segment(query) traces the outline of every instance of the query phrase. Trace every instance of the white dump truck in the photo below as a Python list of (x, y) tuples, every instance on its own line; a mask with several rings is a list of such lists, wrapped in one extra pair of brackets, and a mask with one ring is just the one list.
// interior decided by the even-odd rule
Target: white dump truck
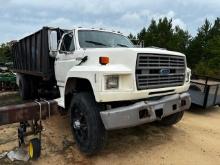
[[(190, 96), (187, 92), (190, 84), (191, 69), (187, 68), (187, 64), (185, 55), (181, 53), (158, 48), (136, 48), (128, 38), (120, 33), (101, 29), (77, 28), (70, 30), (55, 28), (44, 27), (35, 33), (20, 40), (13, 45), (14, 65), (14, 70), (17, 74), (17, 82), (19, 86), (21, 96), (24, 100), (33, 99), (40, 97), (51, 97), (57, 100), (58, 104), (65, 111), (70, 111), (71, 127), (77, 143), (81, 151), (87, 154), (93, 154), (99, 151), (103, 146), (106, 136), (106, 130), (110, 130), (136, 126), (142, 124), (156, 121), (163, 125), (169, 126), (175, 124), (180, 121), (184, 113), (190, 106), (191, 102)], [(62, 124), (58, 120), (56, 124)]]

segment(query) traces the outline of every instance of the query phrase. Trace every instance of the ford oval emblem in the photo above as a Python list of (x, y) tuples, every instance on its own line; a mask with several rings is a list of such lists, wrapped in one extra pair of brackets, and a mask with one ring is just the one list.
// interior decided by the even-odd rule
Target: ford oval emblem
[(170, 74), (170, 69), (161, 69), (160, 72), (161, 75), (166, 75)]

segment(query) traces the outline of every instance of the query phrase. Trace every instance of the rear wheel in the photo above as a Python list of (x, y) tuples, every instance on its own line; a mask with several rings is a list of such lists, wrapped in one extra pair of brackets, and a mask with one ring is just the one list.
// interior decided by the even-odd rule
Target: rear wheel
[(34, 99), (38, 97), (38, 87), (34, 78), (31, 77), (26, 75), (21, 75), (19, 79), (19, 89), (20, 95), (24, 101), (25, 100)]
[(105, 140), (106, 132), (100, 116), (101, 107), (97, 104), (93, 95), (89, 93), (85, 92), (81, 92), (83, 93), (79, 93), (74, 96), (71, 102), (70, 108), (71, 116), (71, 126), (76, 142), (79, 147), (80, 150), (85, 153), (90, 155), (93, 154), (97, 153), (101, 148), (102, 150)]
[(31, 87), (30, 82), (28, 76), (22, 75), (21, 75), (19, 79), (19, 91), (20, 95), (23, 100), (27, 100), (30, 99), (31, 93)]
[(178, 112), (176, 113), (171, 115), (164, 118), (160, 121), (158, 122), (162, 125), (165, 126), (169, 126), (173, 125), (177, 123), (182, 119), (184, 112), (185, 111), (180, 111), (182, 112)]
[(37, 99), (38, 97), (38, 82), (36, 78), (34, 77), (30, 77), (29, 80), (30, 80), (31, 94), (31, 98), (33, 99)]

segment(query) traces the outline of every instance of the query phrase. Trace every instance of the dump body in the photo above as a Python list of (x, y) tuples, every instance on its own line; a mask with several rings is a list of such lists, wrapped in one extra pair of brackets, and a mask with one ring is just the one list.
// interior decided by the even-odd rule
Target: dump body
[(13, 70), (18, 73), (20, 73), (37, 76), (41, 77), (45, 79), (49, 79), (54, 76), (54, 58), (50, 57), (49, 42), (49, 38), (48, 36), (50, 31), (57, 31), (57, 41), (59, 41), (61, 37), (64, 32), (64, 30), (58, 28), (54, 28), (44, 27), (42, 29), (14, 43), (12, 49), (13, 54), (14, 58), (14, 63)]

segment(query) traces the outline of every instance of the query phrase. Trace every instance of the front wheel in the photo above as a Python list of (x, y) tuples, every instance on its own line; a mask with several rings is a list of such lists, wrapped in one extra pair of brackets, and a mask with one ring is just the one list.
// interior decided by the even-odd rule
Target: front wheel
[(182, 112), (178, 112), (176, 113), (171, 115), (164, 118), (163, 117), (161, 121), (159, 121), (160, 126), (161, 125), (166, 126), (170, 126), (175, 124), (179, 122), (182, 118), (183, 117), (184, 111), (180, 111)]
[(75, 137), (76, 142), (79, 147), (80, 150), (85, 153), (90, 155), (93, 154), (97, 153), (99, 150), (103, 148), (105, 140), (106, 132), (100, 116), (101, 106), (96, 102), (94, 96), (91, 94), (86, 92), (83, 92), (75, 94), (71, 102), (70, 108), (71, 116), (71, 126), (73, 134)]

